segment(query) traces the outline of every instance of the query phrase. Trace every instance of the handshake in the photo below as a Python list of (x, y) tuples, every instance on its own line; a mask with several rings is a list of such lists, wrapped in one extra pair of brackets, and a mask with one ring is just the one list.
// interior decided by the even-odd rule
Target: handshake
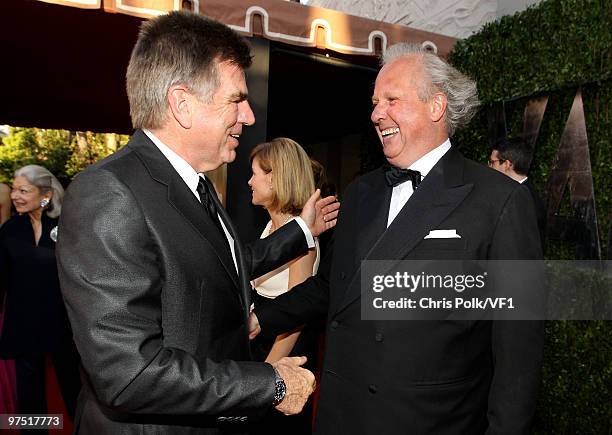
[[(309, 370), (301, 367), (308, 359), (304, 356), (299, 357), (284, 357), (271, 364), (285, 383), (285, 391), (284, 396), (280, 402), (276, 404), (275, 408), (279, 411), (286, 415), (291, 415), (298, 414), (302, 409), (309, 397), (316, 388), (316, 381), (313, 373)], [(254, 338), (262, 331), (257, 318), (254, 312), (251, 312), (249, 318), (249, 340)]]
[(284, 381), (285, 387), (284, 397), (276, 404), (275, 408), (279, 411), (286, 415), (293, 415), (299, 413), (316, 387), (316, 381), (312, 372), (307, 369), (300, 367), (308, 360), (305, 356), (299, 357), (284, 357), (272, 364), (280, 377)]

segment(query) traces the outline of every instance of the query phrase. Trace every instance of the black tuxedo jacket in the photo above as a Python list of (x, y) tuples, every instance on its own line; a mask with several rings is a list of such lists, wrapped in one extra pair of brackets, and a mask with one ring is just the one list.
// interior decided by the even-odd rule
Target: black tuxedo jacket
[[(320, 267), (319, 274), (257, 311), (264, 333), (274, 334), (322, 315), (327, 315), (326, 346), (315, 430), (319, 434), (502, 434), (527, 434), (535, 405), (542, 355), (542, 322), (440, 321), (361, 321), (360, 296), (360, 263), (365, 259), (537, 259), (541, 257), (535, 216), (528, 192), (506, 176), (466, 159), (452, 147), (433, 168), (390, 226), (386, 227), (392, 188), (387, 187), (382, 169), (366, 174), (348, 187), (342, 204), (333, 248)], [(433, 229), (456, 229), (461, 239), (423, 239)]]
[(236, 269), (224, 235), (219, 232), (191, 191), (163, 155), (142, 131), (137, 131), (125, 148), (78, 175), (68, 189), (60, 222), (57, 248), (61, 287), (82, 362), (85, 384), (78, 403), (76, 427), (79, 434), (207, 434), (236, 429), (235, 424), (265, 411), (272, 403), (274, 391), (274, 371), (269, 364), (251, 362), (246, 324), (250, 302), (250, 279), (287, 262), (307, 249), (303, 232), (295, 223), (250, 247), (243, 247), (236, 238), (236, 233), (224, 211), (219, 210), (236, 242), (236, 255), (240, 273)]
[(544, 246), (546, 230), (546, 208), (543, 201), (535, 188), (531, 182), (528, 178), (523, 184), (529, 191), (533, 201), (541, 240), (541, 245)]

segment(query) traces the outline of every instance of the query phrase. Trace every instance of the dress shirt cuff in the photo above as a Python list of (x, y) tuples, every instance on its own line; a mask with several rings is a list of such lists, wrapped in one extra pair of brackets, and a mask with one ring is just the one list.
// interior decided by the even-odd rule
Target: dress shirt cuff
[(298, 216), (293, 219), (299, 224), (299, 225), (304, 233), (307, 243), (309, 249), (311, 249), (315, 247), (315, 242), (311, 232), (306, 224), (301, 217)]

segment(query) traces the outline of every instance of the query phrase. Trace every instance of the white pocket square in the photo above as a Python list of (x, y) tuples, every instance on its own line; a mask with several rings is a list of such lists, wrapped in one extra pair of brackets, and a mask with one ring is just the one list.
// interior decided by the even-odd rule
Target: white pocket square
[(423, 238), (426, 239), (440, 239), (457, 238), (461, 238), (461, 237), (454, 228), (451, 230), (431, 230), (428, 235)]

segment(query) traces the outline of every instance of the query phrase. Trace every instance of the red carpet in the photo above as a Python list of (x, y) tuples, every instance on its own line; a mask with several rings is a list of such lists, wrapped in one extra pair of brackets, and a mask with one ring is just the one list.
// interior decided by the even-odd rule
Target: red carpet
[(50, 358), (46, 358), (46, 388), (48, 408), (48, 414), (63, 414), (63, 429), (50, 431), (54, 435), (70, 435), (73, 429), (73, 425), (66, 411), (62, 397), (58, 381)]

